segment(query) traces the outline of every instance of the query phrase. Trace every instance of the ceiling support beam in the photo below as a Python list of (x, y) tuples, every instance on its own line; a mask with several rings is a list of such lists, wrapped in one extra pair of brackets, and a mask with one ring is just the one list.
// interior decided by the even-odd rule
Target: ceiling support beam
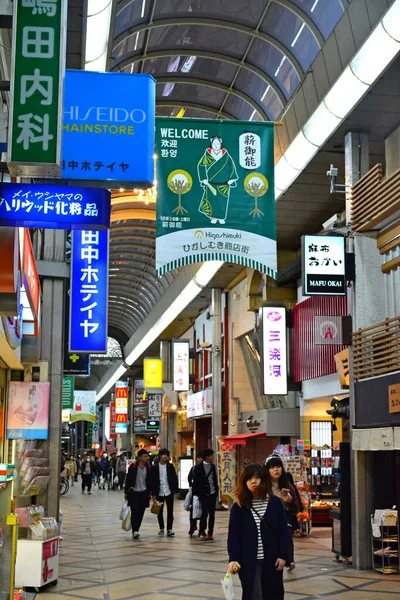
[(203, 111), (207, 112), (216, 116), (220, 115), (221, 116), (229, 120), (237, 120), (237, 118), (231, 114), (225, 111), (221, 112), (218, 109), (197, 103), (185, 101), (184, 102), (172, 101), (171, 100), (167, 101), (162, 100), (160, 101), (156, 101), (156, 107), (172, 107), (170, 108), (178, 107), (183, 107), (187, 109), (191, 109)]

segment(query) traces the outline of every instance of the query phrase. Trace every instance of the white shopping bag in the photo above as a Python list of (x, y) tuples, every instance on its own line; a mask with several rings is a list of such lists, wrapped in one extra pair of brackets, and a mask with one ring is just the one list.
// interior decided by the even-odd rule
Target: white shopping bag
[(221, 583), (224, 594), (225, 599), (228, 600), (235, 600), (235, 592), (233, 582), (233, 577), (229, 571), (228, 571), (225, 576), (223, 580), (221, 580)]
[(198, 496), (193, 496), (193, 519), (200, 519), (202, 514), (202, 508), (200, 500)]
[(184, 510), (189, 512), (192, 505), (193, 496), (192, 492), (192, 488), (190, 487), (188, 492), (185, 497), (184, 502)]
[(129, 508), (128, 507), (128, 512), (125, 518), (122, 522), (122, 526), (121, 526), (123, 530), (128, 532), (130, 531), (132, 527), (131, 522), (131, 512)]
[(128, 502), (125, 500), (123, 503), (120, 513), (119, 518), (122, 521), (124, 521), (129, 511)]

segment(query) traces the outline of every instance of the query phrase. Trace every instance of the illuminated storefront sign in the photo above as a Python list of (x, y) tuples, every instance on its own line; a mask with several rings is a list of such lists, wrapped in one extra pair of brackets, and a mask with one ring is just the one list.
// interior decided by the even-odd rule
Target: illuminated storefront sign
[(162, 388), (163, 363), (161, 359), (145, 358), (143, 362), (144, 364), (144, 389)]
[(39, 185), (12, 183), (2, 183), (0, 189), (0, 225), (18, 227), (60, 229), (72, 230), (77, 229), (104, 229), (110, 226), (111, 195), (108, 189), (51, 185)]
[(287, 350), (286, 327), (286, 311), (285, 307), (279, 306), (264, 306), (260, 309), (261, 315), (262, 339), (262, 387), (264, 395), (287, 395)]
[(73, 231), (72, 246), (71, 275), (70, 322), (69, 352), (81, 353), (107, 353), (108, 280), (109, 230), (104, 231)]
[(116, 406), (114, 401), (111, 401), (109, 407), (109, 428), (110, 434), (108, 439), (113, 439), (117, 438), (116, 431)]
[(332, 296), (337, 296), (346, 295), (345, 254), (345, 238), (342, 236), (311, 236), (305, 235), (302, 239), (303, 273), (303, 294), (309, 296), (315, 295)]
[(212, 414), (212, 388), (209, 388), (203, 391), (188, 395), (187, 398), (187, 417), (190, 418), (198, 417)]
[(177, 340), (173, 342), (173, 391), (181, 392), (182, 391), (189, 391), (189, 340)]
[(62, 178), (92, 180), (107, 180), (109, 187), (113, 187), (112, 182), (122, 182), (127, 181), (149, 186), (153, 185), (154, 175), (155, 111), (155, 81), (152, 76), (147, 74), (101, 73), (89, 71), (75, 70), (66, 72), (64, 102), (62, 161)]
[(127, 433), (128, 423), (128, 382), (118, 381), (115, 385), (115, 431), (118, 435), (118, 433)]

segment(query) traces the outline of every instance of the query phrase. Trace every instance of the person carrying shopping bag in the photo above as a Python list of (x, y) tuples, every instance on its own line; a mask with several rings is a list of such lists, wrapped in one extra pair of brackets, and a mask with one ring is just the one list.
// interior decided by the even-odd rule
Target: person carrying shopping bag
[(268, 495), (267, 479), (266, 472), (260, 464), (252, 464), (245, 468), (240, 478), (236, 493), (236, 501), (231, 510), (228, 533), (228, 550), (229, 560), (228, 571), (232, 574), (239, 573), (243, 593), (242, 600), (283, 600), (284, 596), (283, 577), (283, 570), (290, 553), (290, 534), (282, 501), (274, 495)]
[(159, 452), (159, 463), (151, 470), (151, 486), (153, 501), (157, 501), (162, 504), (158, 514), (159, 534), (161, 536), (165, 534), (165, 527), (163, 513), (164, 503), (167, 507), (167, 536), (172, 538), (175, 534), (172, 530), (174, 518), (173, 514), (174, 500), (174, 494), (178, 492), (178, 478), (174, 467), (170, 461), (170, 453), (168, 449), (161, 449)]

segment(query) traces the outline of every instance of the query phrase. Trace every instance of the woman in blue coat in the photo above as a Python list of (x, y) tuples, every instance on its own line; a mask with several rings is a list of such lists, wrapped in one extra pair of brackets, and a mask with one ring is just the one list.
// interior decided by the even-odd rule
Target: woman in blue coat
[(267, 480), (265, 471), (261, 465), (253, 464), (246, 467), (240, 478), (236, 494), (236, 501), (231, 510), (228, 535), (229, 572), (234, 573), (239, 572), (243, 592), (242, 600), (283, 600), (284, 596), (283, 577), (282, 573), (290, 554), (290, 535), (283, 504), (279, 497), (267, 495)]

